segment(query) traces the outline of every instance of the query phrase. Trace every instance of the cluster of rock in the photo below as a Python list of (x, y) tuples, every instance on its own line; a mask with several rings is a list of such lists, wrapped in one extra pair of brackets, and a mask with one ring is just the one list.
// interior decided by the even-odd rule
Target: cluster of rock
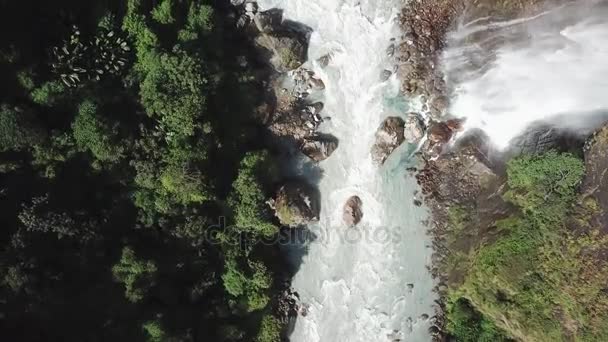
[(269, 204), (274, 211), (276, 216), (282, 225), (289, 227), (298, 227), (306, 224), (312, 221), (318, 220), (320, 211), (320, 197), (316, 189), (303, 181), (291, 181), (280, 187), (275, 196), (275, 198), (270, 200)]
[(232, 1), (232, 4), (239, 9), (240, 14), (236, 22), (237, 27), (250, 33), (259, 52), (278, 72), (286, 72), (299, 67), (306, 61), (309, 35), (305, 27), (292, 23), (288, 24), (283, 21), (282, 11), (278, 9), (273, 9), (265, 11), (260, 11), (256, 2), (250, 1)]
[(402, 42), (397, 48), (396, 52), (398, 64), (397, 72), (399, 78), (402, 82), (402, 91), (410, 97), (419, 96), (424, 104), (423, 110), (428, 111), (432, 117), (437, 118), (447, 109), (446, 87), (442, 74), (437, 66), (440, 51), (445, 45), (445, 36), (456, 14), (462, 12), (462, 1), (432, 0), (428, 1), (414, 1), (405, 6), (401, 14), (400, 23), (403, 33)]

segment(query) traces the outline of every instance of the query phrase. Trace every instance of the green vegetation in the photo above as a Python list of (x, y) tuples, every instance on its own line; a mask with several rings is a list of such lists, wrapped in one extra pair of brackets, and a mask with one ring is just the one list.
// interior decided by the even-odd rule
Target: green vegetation
[(156, 265), (151, 261), (147, 261), (139, 260), (132, 249), (128, 247), (123, 248), (123, 249), (120, 261), (112, 267), (112, 272), (116, 280), (124, 284), (125, 288), (125, 295), (127, 299), (133, 302), (137, 302), (143, 299), (145, 294), (146, 288), (152, 285), (153, 276), (157, 271)]
[[(572, 217), (579, 215), (580, 210), (576, 208), (578, 187), (584, 175), (584, 166), (582, 161), (570, 154), (551, 151), (539, 156), (524, 156), (513, 159), (508, 164), (508, 190), (504, 195), (505, 200), (515, 205), (519, 210), (514, 214), (495, 223), (494, 234), (479, 242), (477, 247), (468, 253), (465, 262), (469, 267), (459, 269), (464, 273), (461, 280), (450, 285), (447, 330), (460, 341), (478, 341), (511, 339), (538, 341), (603, 341), (608, 335), (608, 320), (602, 313), (607, 307), (608, 299), (604, 294), (607, 265), (603, 258), (597, 259), (595, 254), (607, 249), (606, 240), (596, 231), (575, 233), (570, 227)], [(455, 249), (452, 254), (462, 256)]]
[(0, 100), (0, 211), (0, 294), (2, 298), (2, 340), (13, 341), (107, 341), (277, 341), (282, 327), (270, 309), (283, 263), (276, 258), (276, 246), (260, 244), (259, 239), (274, 239), (279, 231), (266, 203), (275, 185), (273, 155), (258, 143), (262, 132), (253, 116), (262, 87), (251, 62), (244, 68), (239, 57), (252, 55), (244, 36), (236, 30), (223, 3), (204, 0), (140, 0), (84, 2), (61, 0), (37, 3), (13, 1), (0, 4), (0, 73), (3, 91)]
[(280, 324), (277, 319), (271, 316), (267, 315), (262, 320), (261, 325), (258, 336), (256, 338), (255, 342), (276, 342), (280, 341)]

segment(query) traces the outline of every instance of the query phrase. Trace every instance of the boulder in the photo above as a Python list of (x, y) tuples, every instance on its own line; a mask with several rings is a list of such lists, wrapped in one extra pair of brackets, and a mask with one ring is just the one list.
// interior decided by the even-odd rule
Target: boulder
[(256, 37), (255, 41), (258, 47), (260, 47), (270, 53), (269, 60), (272, 66), (279, 72), (285, 72), (296, 69), (302, 65), (306, 61), (307, 53), (307, 42), (306, 37), (294, 32), (288, 34), (284, 33), (280, 35), (262, 34)]
[(343, 208), (343, 220), (346, 225), (350, 227), (357, 225), (361, 220), (363, 216), (362, 207), (362, 203), (361, 199), (357, 196), (353, 196), (348, 199)]
[(247, 2), (245, 5), (245, 11), (249, 13), (253, 13), (253, 14), (257, 13), (258, 9), (258, 4), (255, 2)]
[(376, 133), (376, 141), (372, 149), (372, 159), (378, 164), (383, 164), (391, 153), (405, 141), (404, 134), (404, 127), (405, 123), (404, 120), (398, 117), (389, 117), (383, 121)]
[(280, 30), (282, 22), (282, 11), (279, 9), (272, 9), (256, 13), (253, 19), (257, 29), (263, 33), (271, 33)]
[(319, 196), (317, 190), (305, 183), (297, 181), (284, 184), (278, 191), (272, 203), (276, 216), (283, 225), (291, 227), (297, 227), (318, 219), (320, 211)]
[(424, 135), (425, 125), (421, 117), (416, 113), (410, 113), (405, 121), (404, 130), (404, 136), (406, 141), (411, 144), (417, 143)]
[(453, 134), (453, 130), (444, 122), (433, 122), (430, 127), (428, 131), (428, 137), (430, 142), (434, 144), (444, 144), (450, 141)]
[(305, 138), (301, 145), (300, 149), (304, 155), (308, 156), (311, 159), (316, 162), (322, 161), (326, 159), (337, 149), (338, 145), (338, 140), (334, 137), (330, 135), (320, 135), (310, 138)]
[(431, 111), (431, 114), (436, 117), (442, 116), (441, 115), (447, 110), (449, 103), (449, 99), (445, 96), (437, 96), (432, 99), (430, 107)]
[(323, 68), (327, 67), (332, 58), (331, 54), (325, 54), (317, 59), (317, 64), (318, 62), (322, 69)]
[(384, 69), (381, 73), (380, 78), (382, 81), (386, 81), (391, 77), (392, 73), (392, 71)]
[(325, 85), (323, 81), (319, 78), (314, 77), (310, 77), (310, 78), (308, 81), (309, 87), (313, 90), (323, 90), (325, 89)]

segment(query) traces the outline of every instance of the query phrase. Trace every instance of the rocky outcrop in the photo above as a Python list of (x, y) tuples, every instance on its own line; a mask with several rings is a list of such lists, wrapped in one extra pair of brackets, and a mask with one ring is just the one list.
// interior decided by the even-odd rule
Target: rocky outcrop
[(338, 139), (330, 135), (325, 134), (321, 135), (317, 135), (313, 137), (309, 138), (305, 138), (302, 144), (300, 145), (300, 149), (304, 155), (308, 156), (311, 159), (316, 162), (322, 161), (326, 159), (335, 151), (338, 146)]
[(280, 32), (282, 28), (282, 10), (278, 9), (271, 9), (266, 11), (258, 12), (254, 15), (253, 20), (257, 29), (260, 33), (269, 34), (276, 32)]
[(298, 68), (306, 61), (307, 53), (307, 45), (306, 38), (294, 33), (290, 34), (283, 34), (279, 35), (263, 34), (255, 38), (255, 41), (258, 46), (268, 51), (271, 55), (270, 62), (275, 69), (280, 72), (286, 72)]
[(281, 224), (290, 227), (297, 227), (318, 219), (320, 210), (319, 197), (316, 189), (305, 183), (298, 181), (287, 183), (280, 187), (274, 199), (270, 203), (275, 212), (276, 217), (278, 218)]
[(295, 23), (286, 24), (283, 20), (282, 10), (274, 9), (258, 12), (256, 8), (256, 12), (247, 12), (248, 17), (252, 17), (255, 34), (254, 42), (275, 70), (279, 72), (286, 72), (300, 67), (307, 60), (308, 40), (308, 33), (304, 26), (297, 28)]
[(553, 149), (563, 151), (574, 149), (580, 149), (583, 143), (578, 135), (549, 125), (540, 124), (529, 127), (521, 134), (513, 139), (510, 143), (508, 152), (510, 155), (529, 154), (539, 154)]
[(608, 125), (595, 132), (587, 141), (584, 146), (585, 172), (585, 176), (582, 183), (580, 193), (582, 194), (580, 202), (576, 209), (578, 216), (584, 217), (584, 220), (579, 220), (573, 219), (571, 225), (577, 228), (581, 231), (588, 231), (598, 227), (603, 234), (608, 234), (608, 200), (608, 153)]
[(363, 216), (362, 206), (363, 204), (361, 199), (357, 196), (351, 196), (346, 202), (343, 208), (343, 220), (346, 225), (350, 227), (357, 225), (361, 220)]
[(404, 120), (398, 117), (388, 117), (383, 122), (378, 129), (376, 133), (376, 141), (372, 148), (372, 158), (375, 163), (379, 164), (383, 164), (391, 153), (405, 141), (404, 132), (404, 127), (405, 123)]
[(412, 144), (416, 143), (420, 141), (424, 135), (425, 131), (425, 125), (422, 119), (419, 114), (415, 113), (409, 113), (405, 121), (404, 130), (404, 138), (408, 143)]

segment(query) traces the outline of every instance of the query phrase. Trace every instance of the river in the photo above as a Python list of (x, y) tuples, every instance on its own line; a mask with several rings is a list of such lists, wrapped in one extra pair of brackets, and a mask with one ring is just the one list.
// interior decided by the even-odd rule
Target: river
[[(262, 10), (276, 7), (284, 10), (284, 18), (302, 23), (312, 28), (309, 50), (309, 61), (305, 66), (322, 78), (326, 86), (322, 100), (325, 105), (324, 114), (332, 118), (321, 126), (321, 130), (337, 137), (340, 142), (338, 149), (326, 160), (320, 163), (323, 174), (319, 184), (322, 207), (319, 222), (308, 227), (318, 237), (310, 244), (291, 285), (299, 293), (302, 304), (308, 306), (308, 315), (298, 317), (291, 339), (295, 342), (384, 341), (430, 341), (428, 316), (433, 316), (436, 296), (433, 292), (434, 282), (427, 267), (431, 262), (431, 240), (422, 221), (428, 218), (427, 209), (413, 205), (413, 194), (418, 188), (416, 181), (405, 172), (412, 147), (405, 144), (395, 151), (381, 168), (373, 164), (370, 153), (376, 130), (386, 116), (406, 116), (408, 104), (399, 94), (399, 83), (394, 76), (386, 82), (380, 79), (381, 70), (393, 68), (385, 49), (391, 44), (390, 38), (400, 36), (395, 19), (400, 11), (401, 2), (390, 0), (263, 0), (258, 2)], [(342, 221), (342, 208), (347, 199), (355, 194), (363, 201), (363, 220), (356, 228), (347, 228)], [(333, 56), (328, 66), (322, 69), (314, 60), (328, 53)]]

